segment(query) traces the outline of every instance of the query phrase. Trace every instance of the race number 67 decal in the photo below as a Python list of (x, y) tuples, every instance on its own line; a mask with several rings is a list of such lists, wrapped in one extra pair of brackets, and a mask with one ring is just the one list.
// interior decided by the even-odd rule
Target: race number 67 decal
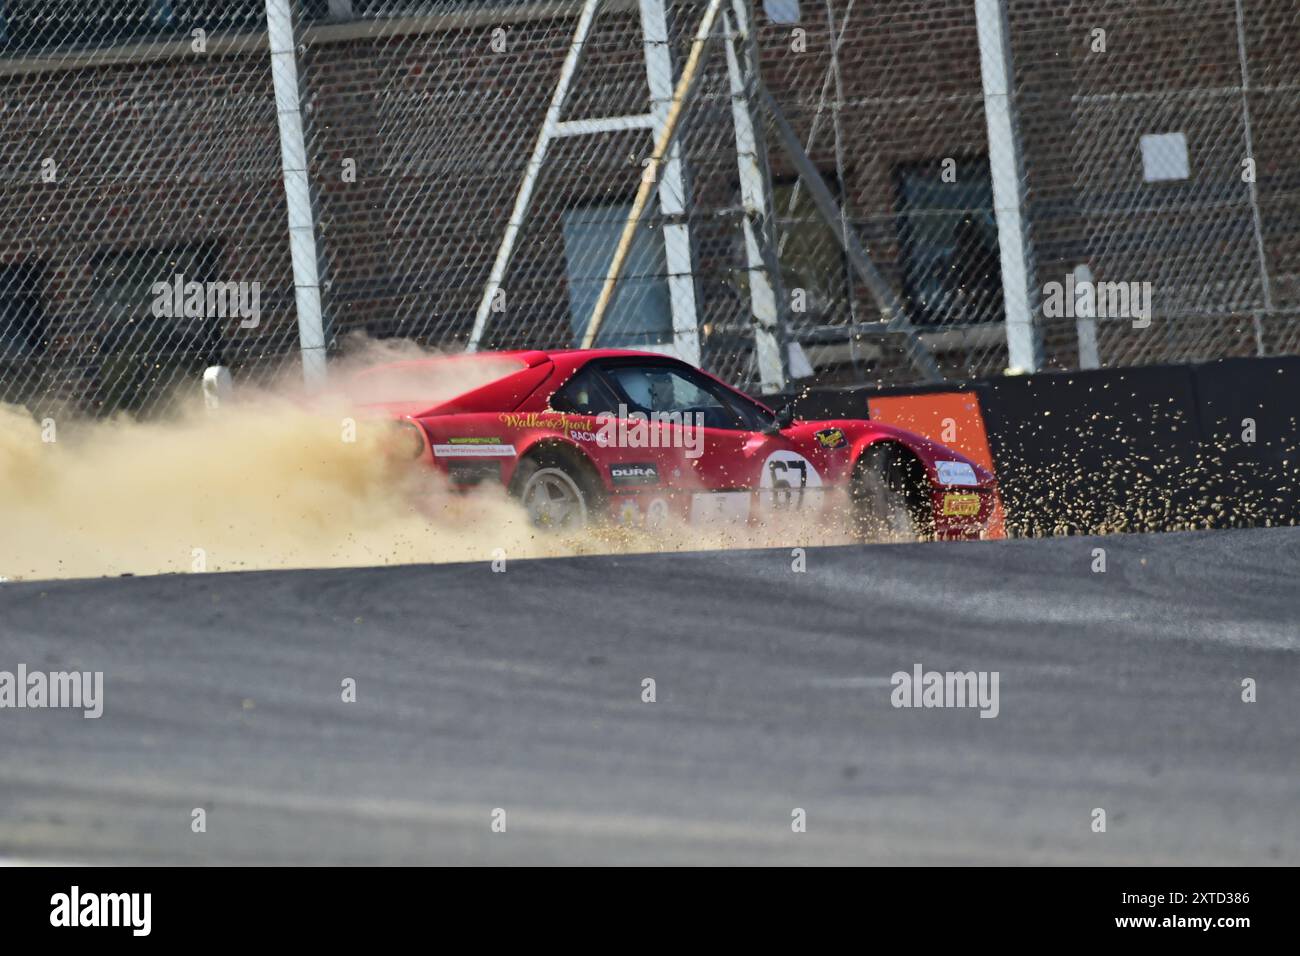
[(799, 477), (799, 495), (796, 509), (802, 508), (807, 481), (807, 464), (803, 462), (790, 462), (778, 460), (769, 460), (768, 466), (772, 487), (772, 503), (775, 508), (788, 508), (793, 498), (793, 486), (787, 476), (790, 471), (797, 472)]
[[(798, 508), (803, 507), (806, 488), (817, 488), (821, 486), (821, 477), (811, 462), (798, 453), (790, 451), (776, 451), (769, 455), (764, 464), (760, 480), (760, 489), (771, 492), (770, 501), (773, 509)], [(796, 487), (798, 491), (797, 498), (795, 493)]]

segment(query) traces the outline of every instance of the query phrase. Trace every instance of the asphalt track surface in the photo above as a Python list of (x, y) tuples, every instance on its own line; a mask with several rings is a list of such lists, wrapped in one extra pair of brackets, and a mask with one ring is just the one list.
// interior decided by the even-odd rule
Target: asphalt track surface
[[(788, 549), (510, 562), (504, 574), (479, 564), (0, 584), (0, 668), (104, 670), (104, 717), (54, 710), (0, 710), (0, 856), (12, 861), (156, 863), (779, 863), (1296, 864), (1300, 859), (1300, 529), (808, 550), (806, 573), (794, 573)], [(894, 709), (889, 675), (917, 664), (931, 669), (999, 671), (1000, 715), (982, 720), (975, 710)], [(193, 808), (206, 809), (207, 833), (191, 832)], [(1093, 807), (1107, 810), (1107, 832), (1092, 833)], [(1241, 701), (1244, 677), (1257, 680), (1257, 703)], [(341, 701), (343, 678), (357, 680), (357, 702)], [(806, 810), (807, 833), (792, 833), (793, 808)], [(491, 832), (493, 808), (506, 810), (506, 832)], [(1106, 548), (1106, 573), (1092, 573), (1095, 547)], [(645, 677), (656, 680), (656, 702), (641, 701)]]

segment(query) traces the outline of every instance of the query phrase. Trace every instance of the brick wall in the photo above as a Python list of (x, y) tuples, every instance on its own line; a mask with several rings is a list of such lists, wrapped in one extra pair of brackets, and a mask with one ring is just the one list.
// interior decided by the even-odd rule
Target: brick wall
[[(1300, 349), (1295, 315), (1300, 247), (1297, 81), (1300, 76), (1300, 28), (1287, 1), (1249, 0), (1245, 5), (1252, 130), (1258, 177), (1254, 206), (1240, 174), (1246, 147), (1234, 0), (1133, 4), (1116, 0), (1011, 0), (1010, 17), (1037, 287), (1088, 261), (1098, 278), (1154, 282), (1158, 321), (1144, 333), (1116, 323), (1102, 328), (1102, 361), (1117, 364)], [(38, 354), (0, 354), (0, 391), (12, 397), (49, 387), (78, 398), (100, 371), (104, 316), (96, 313), (94, 262), (106, 251), (218, 242), (222, 277), (262, 282), (263, 322), (251, 332), (232, 323), (187, 361), (253, 365), (292, 350), (296, 342), (276, 120), (264, 37), (232, 38), (197, 56), (178, 43), (150, 45), (125, 63), (106, 56), (0, 63), (0, 265), (28, 262), (42, 266), (45, 331)], [(514, 4), (508, 16), (488, 6), (469, 19), (314, 25), (305, 32), (301, 62), (327, 311), (335, 337), (356, 329), (443, 344), (464, 343), (571, 35), (573, 17), (540, 16), (536, 5)], [(902, 293), (897, 168), (957, 157), (960, 175), (977, 173), (987, 148), (974, 13), (970, 0), (855, 3), (838, 57), (839, 77), (821, 96), (832, 60), (825, 4), (804, 0), (800, 36), (760, 15), (763, 77), (804, 142), (822, 113), (812, 158), (842, 197), (850, 220), (889, 281)], [(490, 344), (562, 346), (571, 340), (562, 220), (575, 207), (629, 202), (649, 148), (649, 133), (634, 131), (556, 142), (542, 171), (533, 208), (505, 283), (507, 310), (492, 317)], [(739, 197), (724, 58), (717, 46), (685, 123), (696, 273), (710, 365), (743, 379), (748, 307), (740, 278)], [(645, 110), (645, 67), (636, 19), (617, 5), (600, 19), (567, 115), (601, 116)], [(1183, 183), (1143, 184), (1138, 137), (1171, 130), (1187, 134), (1192, 176)], [(950, 335), (941, 359), (954, 375), (994, 374), (1006, 363), (999, 333), (984, 329)], [(869, 321), (878, 313), (865, 287), (850, 281), (850, 294), (819, 318), (832, 326)], [(1073, 321), (1042, 322), (1048, 366), (1070, 368), (1077, 362)], [(908, 376), (886, 341), (855, 374)], [(140, 360), (184, 346), (150, 331), (142, 316)], [(695, 7), (673, 21), (673, 43), (679, 65), (697, 17)], [(773, 176), (783, 182), (794, 170), (769, 139)], [(1256, 240), (1256, 207), (1269, 281), (1266, 297)], [(1090, 49), (1093, 29), (1106, 30), (1107, 52)], [(58, 164), (55, 182), (42, 182), (42, 160)], [(494, 30), (504, 25), (505, 50), (492, 49)]]

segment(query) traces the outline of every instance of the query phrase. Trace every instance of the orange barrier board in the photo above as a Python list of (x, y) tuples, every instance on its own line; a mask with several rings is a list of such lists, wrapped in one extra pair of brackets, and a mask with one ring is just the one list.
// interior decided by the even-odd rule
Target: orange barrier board
[[(973, 392), (943, 392), (868, 398), (869, 415), (871, 419), (902, 428), (941, 443), (963, 453), (977, 463), (996, 474), (977, 394)], [(1005, 516), (999, 495), (987, 537), (1005, 538)]]

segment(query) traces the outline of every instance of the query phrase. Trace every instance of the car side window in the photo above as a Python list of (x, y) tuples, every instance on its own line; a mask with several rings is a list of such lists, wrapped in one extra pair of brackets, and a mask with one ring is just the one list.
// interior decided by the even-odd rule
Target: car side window
[(555, 411), (577, 414), (595, 416), (602, 413), (617, 414), (618, 401), (594, 369), (589, 366), (580, 370), (552, 395), (548, 405)]
[(744, 428), (754, 431), (766, 431), (775, 425), (776, 418), (764, 409), (739, 396), (728, 394), (727, 399), (736, 414), (742, 420)]
[(719, 393), (715, 384), (701, 376), (690, 375), (687, 370), (666, 365), (648, 364), (619, 364), (607, 366), (603, 371), (624, 395), (631, 412), (694, 415), (702, 415), (704, 427), (736, 430), (745, 428), (746, 424), (738, 418), (732, 406)]

